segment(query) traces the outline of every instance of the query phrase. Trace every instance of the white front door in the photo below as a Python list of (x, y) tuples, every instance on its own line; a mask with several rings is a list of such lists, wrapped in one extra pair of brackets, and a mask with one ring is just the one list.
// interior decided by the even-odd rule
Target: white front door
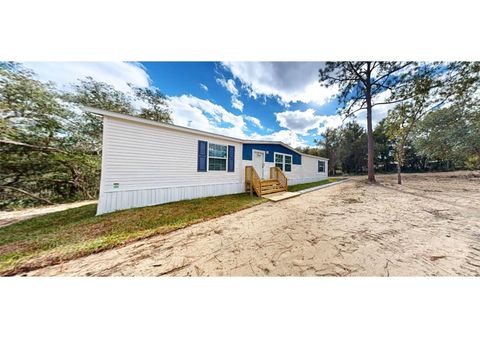
[(264, 160), (265, 154), (263, 151), (255, 151), (254, 149), (253, 154), (253, 166), (260, 178), (263, 179), (264, 176), (263, 175), (264, 164), (265, 158)]

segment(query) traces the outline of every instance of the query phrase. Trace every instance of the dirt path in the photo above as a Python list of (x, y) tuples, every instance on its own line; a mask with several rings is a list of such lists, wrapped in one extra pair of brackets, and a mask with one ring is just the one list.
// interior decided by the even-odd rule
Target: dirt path
[(109, 251), (30, 272), (29, 275), (127, 275), (150, 276), (170, 275), (215, 276), (254, 276), (350, 275), (369, 276), (480, 275), (480, 179), (463, 172), (425, 175), (406, 175), (404, 186), (395, 185), (395, 176), (378, 176), (379, 184), (371, 186), (359, 180), (312, 192), (278, 203), (268, 203), (233, 214), (192, 226), (164, 236), (160, 236)]
[(94, 200), (90, 200), (88, 201), (82, 201), (64, 204), (40, 207), (31, 208), (23, 209), (25, 210), (7, 212), (5, 211), (0, 212), (0, 227), (4, 227), (18, 222), (27, 219), (35, 217), (41, 215), (56, 212), (79, 207), (90, 204), (98, 202)]

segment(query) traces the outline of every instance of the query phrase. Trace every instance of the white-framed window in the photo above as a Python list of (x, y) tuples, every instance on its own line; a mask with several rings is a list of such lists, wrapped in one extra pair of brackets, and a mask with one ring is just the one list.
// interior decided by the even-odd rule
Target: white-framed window
[(208, 171), (226, 171), (227, 169), (228, 148), (227, 145), (223, 145), (208, 142)]
[(284, 154), (280, 153), (276, 153), (274, 154), (275, 166), (281, 169), (282, 171), (287, 172), (291, 172), (292, 166), (292, 155)]
[(324, 173), (325, 171), (325, 161), (319, 160), (318, 163), (318, 173)]
[(290, 172), (292, 168), (292, 156), (290, 155), (284, 155), (284, 169), (286, 172)]

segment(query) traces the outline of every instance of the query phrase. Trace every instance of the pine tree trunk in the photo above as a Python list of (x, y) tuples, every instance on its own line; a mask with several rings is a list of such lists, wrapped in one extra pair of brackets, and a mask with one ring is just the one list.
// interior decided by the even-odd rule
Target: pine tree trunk
[(372, 116), (371, 93), (371, 90), (368, 86), (367, 91), (367, 137), (368, 160), (367, 164), (368, 170), (368, 183), (375, 183), (374, 164), (374, 142), (373, 137)]
[(397, 182), (400, 186), (402, 184), (401, 171), (401, 167), (400, 162), (397, 162)]
[(374, 164), (374, 142), (373, 137), (372, 114), (372, 105), (371, 82), (371, 63), (368, 61), (367, 66), (365, 90), (366, 94), (367, 118), (367, 142), (368, 156), (367, 160), (368, 176), (368, 183), (375, 183)]

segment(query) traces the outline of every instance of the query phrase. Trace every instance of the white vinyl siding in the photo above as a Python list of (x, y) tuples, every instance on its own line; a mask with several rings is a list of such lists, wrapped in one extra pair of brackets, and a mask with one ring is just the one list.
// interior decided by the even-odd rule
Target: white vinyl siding
[[(293, 185), (303, 183), (313, 182), (321, 180), (327, 178), (328, 160), (323, 160), (325, 163), (325, 173), (318, 173), (318, 159), (319, 158), (302, 154), (301, 157), (301, 165), (292, 164), (292, 172), (285, 172), (286, 177), (287, 175), (289, 185)], [(271, 163), (272, 167), (275, 164)]]
[[(216, 144), (226, 143), (224, 139), (218, 139), (213, 136), (205, 136), (133, 121), (112, 118), (104, 116), (104, 135), (99, 206), (97, 212), (99, 214), (121, 209), (157, 204), (178, 200), (241, 192), (244, 190), (243, 177), (244, 170), (240, 167), (236, 167), (234, 172), (197, 172), (198, 146), (198, 141), (201, 140)], [(241, 165), (241, 142), (236, 143), (232, 141), (227, 143), (235, 147), (235, 164)], [(118, 192), (123, 194), (112, 194)]]

